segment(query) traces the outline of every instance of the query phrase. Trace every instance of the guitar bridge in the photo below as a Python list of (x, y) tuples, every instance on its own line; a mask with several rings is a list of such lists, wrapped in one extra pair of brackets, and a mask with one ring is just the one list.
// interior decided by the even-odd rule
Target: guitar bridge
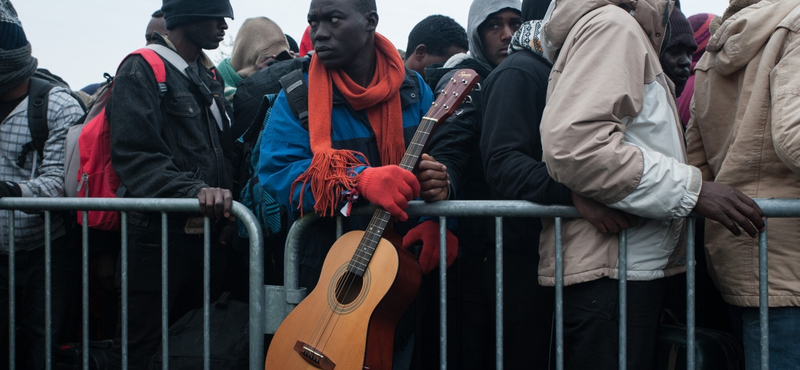
[(294, 346), (294, 350), (299, 353), (302, 358), (308, 363), (316, 368), (323, 370), (333, 370), (336, 365), (323, 353), (314, 347), (298, 340)]

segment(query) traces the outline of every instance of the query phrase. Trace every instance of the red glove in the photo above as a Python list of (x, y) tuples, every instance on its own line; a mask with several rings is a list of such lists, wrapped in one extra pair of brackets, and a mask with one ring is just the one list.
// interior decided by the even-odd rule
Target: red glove
[[(419, 241), (422, 241), (422, 248), (419, 259), (423, 274), (429, 273), (438, 266), (440, 258), (440, 243), (439, 224), (433, 221), (428, 220), (421, 223), (409, 231), (403, 238), (403, 248), (408, 249), (414, 245)], [(447, 267), (450, 267), (456, 258), (458, 250), (458, 238), (448, 230), (446, 232), (446, 259)]]
[(404, 211), (407, 207), (409, 201), (418, 197), (420, 193), (420, 186), (416, 177), (412, 172), (403, 169), (396, 165), (388, 165), (379, 167), (368, 167), (359, 174), (356, 179), (356, 188), (361, 195), (369, 201), (379, 206), (401, 221), (405, 221), (409, 218)]

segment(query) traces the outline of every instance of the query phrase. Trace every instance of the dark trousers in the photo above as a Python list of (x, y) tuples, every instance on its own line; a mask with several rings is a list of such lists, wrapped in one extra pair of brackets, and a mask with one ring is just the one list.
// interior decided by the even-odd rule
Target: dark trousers
[[(619, 347), (618, 328), (619, 322), (618, 281), (606, 278), (564, 287), (564, 362), (566, 370), (617, 370), (619, 366)], [(664, 303), (665, 291), (665, 278), (652, 281), (628, 281), (627, 308), (627, 368), (633, 370), (652, 369), (658, 323)]]
[[(17, 369), (43, 369), (46, 355), (45, 342), (45, 249), (43, 246), (29, 251), (19, 251), (15, 253), (15, 280), (16, 298), (15, 313), (16, 327)], [(78, 328), (77, 324), (79, 319), (74, 309), (79, 290), (80, 258), (80, 250), (69, 243), (66, 236), (52, 240), (51, 258), (52, 346), (75, 340)], [(9, 362), (8, 353), (9, 323), (8, 319), (9, 309), (9, 284), (8, 255), (0, 255), (0, 369), (7, 369)], [(28, 349), (26, 354), (18, 350), (26, 345)]]
[[(161, 313), (162, 304), (161, 291), (161, 230), (128, 224), (128, 237), (129, 252), (128, 261), (128, 282), (129, 286), (128, 307), (128, 361), (130, 370), (147, 369), (153, 356), (161, 347), (162, 318)], [(192, 309), (203, 307), (203, 235), (189, 235), (170, 232), (168, 237), (169, 241), (168, 260), (168, 311), (170, 324)], [(211, 302), (215, 301), (220, 295), (221, 278), (224, 268), (224, 253), (214, 245), (212, 236), (211, 269)], [(110, 369), (121, 369), (121, 325), (122, 319), (121, 314), (110, 357)], [(122, 271), (118, 265), (118, 276)]]

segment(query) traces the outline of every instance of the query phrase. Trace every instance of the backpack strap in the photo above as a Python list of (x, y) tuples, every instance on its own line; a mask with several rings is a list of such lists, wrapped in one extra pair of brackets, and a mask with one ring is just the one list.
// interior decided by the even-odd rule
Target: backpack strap
[(28, 154), (34, 150), (39, 154), (39, 158), (42, 159), (44, 145), (47, 139), (49, 131), (47, 118), (49, 103), (49, 92), (55, 85), (43, 79), (31, 77), (28, 96), (28, 125), (32, 141), (23, 145), (21, 152), (17, 158), (17, 165), (24, 168)]
[(308, 130), (308, 88), (304, 80), (303, 70), (295, 69), (280, 78), (279, 82), (286, 93), (287, 100), (294, 115), (299, 118), (304, 129)]
[(145, 59), (151, 67), (159, 87), (159, 97), (163, 98), (167, 92), (166, 77), (166, 68), (163, 59), (153, 50), (149, 48), (141, 48), (131, 53), (130, 55), (139, 55)]

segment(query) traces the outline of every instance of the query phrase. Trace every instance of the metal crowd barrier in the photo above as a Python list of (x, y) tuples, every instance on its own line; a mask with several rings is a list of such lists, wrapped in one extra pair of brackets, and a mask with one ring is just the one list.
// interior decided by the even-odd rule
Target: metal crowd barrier
[[(45, 348), (52, 348), (50, 271), (51, 257), (51, 229), (50, 220), (52, 211), (99, 210), (122, 211), (121, 278), (121, 294), (122, 370), (128, 369), (128, 313), (127, 234), (127, 212), (160, 212), (162, 223), (162, 347), (163, 369), (167, 370), (169, 362), (167, 311), (167, 246), (168, 238), (167, 227), (168, 213), (185, 213), (200, 212), (199, 202), (195, 199), (100, 199), (70, 198), (2, 198), (0, 202), (0, 210), (9, 210), (9, 236), (14, 234), (14, 210), (44, 211), (45, 223), (45, 269), (46, 281), (45, 304)], [(249, 370), (263, 370), (264, 352), (264, 298), (263, 293), (264, 269), (262, 232), (255, 216), (242, 204), (234, 201), (232, 214), (245, 225), (250, 236), (249, 317)], [(210, 370), (210, 294), (209, 290), (210, 272), (210, 222), (206, 217), (204, 228), (204, 259), (203, 352), (204, 370)], [(88, 278), (89, 246), (88, 227), (81, 227), (83, 237), (82, 254), (82, 348), (89, 349), (89, 315)], [(16, 348), (14, 331), (15, 319), (14, 238), (9, 238), (9, 368), (13, 370), (16, 365), (15, 352)], [(53, 365), (53, 353), (49, 349), (45, 354), (45, 370), (51, 370)], [(82, 369), (89, 370), (89, 350), (82, 350)], [(83, 225), (88, 224), (85, 211)]]
[[(411, 201), (407, 210), (408, 216), (438, 216), (440, 220), (440, 266), (446, 265), (446, 239), (444, 233), (446, 217), (494, 217), (496, 224), (496, 246), (495, 250), (496, 264), (496, 369), (503, 369), (503, 232), (503, 217), (555, 217), (556, 271), (556, 302), (555, 306), (556, 332), (556, 369), (564, 369), (563, 320), (563, 257), (561, 233), (562, 219), (581, 217), (573, 207), (557, 206), (543, 206), (525, 201), (446, 201), (431, 203)], [(294, 222), (286, 242), (284, 287), (273, 287), (283, 295), (267, 299), (267, 311), (273, 313), (268, 319), (267, 327), (276, 329), (280, 322), (305, 296), (305, 289), (299, 286), (300, 235), (318, 218), (312, 214)], [(695, 231), (694, 220), (690, 219), (686, 228), (687, 332), (686, 369), (695, 369), (695, 270), (696, 266), (694, 237)], [(769, 370), (768, 316), (767, 230), (759, 235), (759, 277), (761, 344), (761, 370)], [(620, 267), (619, 292), (620, 321), (619, 330), (619, 369), (627, 369), (626, 362), (627, 260), (627, 236), (624, 230), (619, 237), (619, 263)], [(767, 218), (800, 217), (800, 200), (791, 199), (756, 199)], [(440, 269), (440, 369), (447, 370), (447, 298), (446, 269)], [(353, 215), (371, 215), (375, 207), (353, 209)], [(341, 221), (337, 228), (337, 237), (341, 235)]]

